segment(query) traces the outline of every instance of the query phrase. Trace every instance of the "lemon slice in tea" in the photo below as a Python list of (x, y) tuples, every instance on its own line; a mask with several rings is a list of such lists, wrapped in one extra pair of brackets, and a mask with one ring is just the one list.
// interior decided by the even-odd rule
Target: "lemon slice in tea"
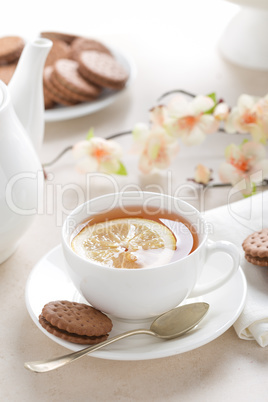
[(71, 245), (73, 250), (80, 256), (102, 265), (118, 268), (137, 268), (158, 266), (169, 263), (173, 256), (176, 248), (176, 240), (174, 235), (171, 230), (164, 225), (155, 221), (141, 218), (121, 218), (107, 221), (84, 227), (73, 239)]

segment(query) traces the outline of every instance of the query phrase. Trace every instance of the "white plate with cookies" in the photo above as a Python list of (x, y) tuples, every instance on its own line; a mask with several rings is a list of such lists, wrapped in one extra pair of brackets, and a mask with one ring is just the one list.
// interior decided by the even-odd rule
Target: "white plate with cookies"
[(79, 117), (96, 112), (112, 104), (123, 91), (128, 88), (136, 73), (135, 65), (132, 59), (128, 56), (114, 49), (109, 48), (101, 42), (95, 39), (80, 37), (64, 36), (64, 34), (54, 33), (49, 32), (40, 34), (50, 39), (53, 41), (53, 46), (45, 64), (44, 73), (45, 119), (46, 122), (65, 120)]
[(120, 95), (129, 87), (134, 78), (136, 74), (136, 68), (134, 63), (132, 59), (128, 56), (117, 51), (113, 50), (113, 52), (117, 58), (125, 68), (128, 71), (129, 77), (124, 88), (119, 90), (104, 89), (98, 98), (94, 100), (89, 102), (85, 102), (70, 106), (64, 106), (59, 104), (53, 108), (45, 111), (45, 121), (48, 122), (61, 121), (80, 117), (94, 113), (105, 108), (115, 102)]
[[(51, 122), (71, 119), (94, 113), (112, 104), (129, 86), (136, 74), (135, 64), (131, 57), (107, 46), (102, 42), (96, 39), (55, 32), (42, 32), (41, 36), (49, 39), (54, 43), (45, 62), (43, 78), (43, 82), (45, 113), (45, 122)], [(23, 38), (16, 36), (0, 37), (0, 77), (7, 85), (12, 77), (21, 53), (26, 42)]]

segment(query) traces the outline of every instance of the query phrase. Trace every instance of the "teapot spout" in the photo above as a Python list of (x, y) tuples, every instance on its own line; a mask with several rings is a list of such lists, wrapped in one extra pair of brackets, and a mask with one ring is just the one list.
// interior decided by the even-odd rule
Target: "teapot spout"
[(39, 152), (43, 141), (44, 131), (44, 108), (43, 85), (43, 71), (46, 58), (52, 46), (52, 42), (50, 40), (43, 38), (39, 38), (27, 43), (21, 55), (19, 62), (12, 78), (8, 86), (11, 98), (16, 114), (26, 131), (31, 140), (33, 145), (37, 152)]

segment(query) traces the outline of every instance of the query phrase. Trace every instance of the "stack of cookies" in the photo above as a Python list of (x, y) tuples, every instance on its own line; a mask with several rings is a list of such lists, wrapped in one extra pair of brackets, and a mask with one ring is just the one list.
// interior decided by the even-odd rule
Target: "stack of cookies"
[(109, 49), (102, 43), (96, 40), (62, 33), (44, 32), (40, 35), (53, 41), (53, 45), (46, 61), (44, 72), (44, 89), (45, 105), (46, 109), (51, 108), (58, 104), (69, 106), (79, 103), (92, 101), (98, 98), (104, 88), (115, 90), (121, 90), (125, 85), (129, 75), (115, 58)]
[(7, 85), (10, 81), (15, 70), (20, 56), (25, 44), (23, 39), (18, 36), (7, 36), (0, 38), (0, 79)]
[[(124, 87), (128, 79), (128, 74), (123, 67), (115, 58), (110, 50), (102, 43), (96, 40), (69, 34), (52, 32), (42, 32), (41, 36), (49, 39), (54, 42), (45, 64), (43, 80), (44, 92), (45, 108), (50, 109), (58, 104), (66, 106), (71, 106), (83, 102), (89, 102), (97, 99), (105, 88), (112, 90), (119, 90)], [(24, 40), (16, 36), (8, 36), (0, 38), (0, 79), (8, 84), (15, 70), (19, 58), (24, 46)]]

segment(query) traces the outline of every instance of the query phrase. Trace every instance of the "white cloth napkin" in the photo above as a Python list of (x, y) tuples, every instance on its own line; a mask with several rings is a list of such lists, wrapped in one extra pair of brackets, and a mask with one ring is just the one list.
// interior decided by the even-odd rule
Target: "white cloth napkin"
[(264, 347), (268, 345), (268, 267), (262, 267), (251, 264), (245, 260), (242, 245), (243, 240), (250, 234), (268, 227), (268, 190), (248, 198), (217, 208), (208, 211), (204, 214), (205, 220), (213, 225), (213, 232), (209, 237), (213, 240), (227, 240), (232, 242), (238, 246), (241, 253), (241, 265), (247, 280), (248, 288), (246, 302), (244, 309), (240, 316), (235, 323), (234, 327), (237, 334), (241, 339), (252, 340), (256, 340), (260, 346)]

